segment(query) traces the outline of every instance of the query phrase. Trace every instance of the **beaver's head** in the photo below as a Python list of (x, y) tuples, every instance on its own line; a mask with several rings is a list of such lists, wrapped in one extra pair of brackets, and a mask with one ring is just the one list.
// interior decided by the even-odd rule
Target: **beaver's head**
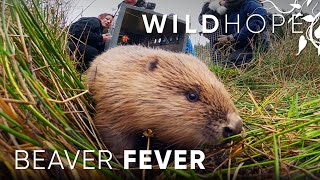
[(137, 109), (138, 113), (141, 118), (138, 122), (140, 128), (149, 128), (154, 129), (156, 137), (161, 141), (167, 142), (172, 145), (177, 145), (181, 147), (188, 147), (192, 148), (197, 147), (203, 144), (215, 145), (221, 143), (222, 139), (240, 133), (242, 129), (242, 121), (227, 91), (223, 85), (207, 67), (206, 65), (196, 58), (189, 55), (172, 53), (161, 51), (163, 53), (153, 54), (149, 54), (145, 57), (141, 59), (139, 73), (131, 82), (132, 87), (131, 91), (134, 91), (133, 99), (137, 102)]
[[(175, 53), (136, 46), (119, 46), (109, 50), (100, 56), (93, 62), (88, 74), (88, 83), (91, 91), (94, 95), (94, 99), (96, 103), (97, 114), (95, 116), (94, 121), (103, 138), (106, 143), (114, 142), (112, 146), (114, 150), (119, 149), (117, 145), (126, 140), (125, 148), (133, 136), (142, 132), (148, 129), (152, 129), (155, 133), (155, 137), (165, 144), (181, 147), (192, 148), (198, 147), (203, 144), (215, 145), (220, 143), (226, 137), (240, 133), (242, 126), (242, 121), (228, 93), (223, 85), (207, 67), (203, 62), (193, 56)], [(121, 135), (121, 140), (114, 139), (114, 135)]]

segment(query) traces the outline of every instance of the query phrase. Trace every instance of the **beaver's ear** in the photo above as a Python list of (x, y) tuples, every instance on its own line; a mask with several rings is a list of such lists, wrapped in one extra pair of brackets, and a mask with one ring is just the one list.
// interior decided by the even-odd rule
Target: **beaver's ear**
[(158, 67), (159, 61), (158, 59), (152, 59), (154, 60), (150, 60), (147, 65), (147, 70), (151, 71), (155, 71)]

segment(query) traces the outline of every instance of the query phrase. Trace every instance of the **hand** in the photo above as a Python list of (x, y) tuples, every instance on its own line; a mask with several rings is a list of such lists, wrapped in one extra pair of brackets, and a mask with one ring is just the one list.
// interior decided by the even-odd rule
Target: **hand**
[(228, 43), (230, 43), (234, 41), (234, 38), (232, 34), (230, 35), (220, 35), (218, 39), (217, 40), (217, 44), (216, 42), (215, 46), (220, 47)]
[(109, 33), (105, 33), (107, 34), (102, 34), (103, 40), (103, 42), (110, 41), (112, 37)]
[(225, 4), (225, 0), (220, 0), (219, 2), (220, 6), (224, 6)]

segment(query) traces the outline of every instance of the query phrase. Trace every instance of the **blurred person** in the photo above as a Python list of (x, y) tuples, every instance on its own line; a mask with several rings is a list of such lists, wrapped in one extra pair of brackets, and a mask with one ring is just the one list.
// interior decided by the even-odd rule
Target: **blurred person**
[(81, 72), (86, 70), (89, 66), (91, 61), (98, 55), (104, 52), (105, 42), (110, 41), (111, 39), (111, 35), (107, 33), (104, 33), (104, 30), (109, 28), (113, 20), (113, 15), (108, 13), (104, 13), (96, 17), (82, 17), (77, 21), (71, 24), (69, 31), (69, 47), (71, 51), (75, 56), (78, 61), (80, 62), (77, 67), (77, 70)]
[[(260, 15), (266, 20), (267, 15), (267, 11), (263, 8), (260, 1), (254, 0), (213, 0), (205, 3), (199, 16), (199, 22), (202, 23), (202, 16), (205, 14), (211, 14), (216, 16), (220, 21), (220, 26), (222, 34), (214, 40), (214, 48), (227, 48), (230, 52), (227, 58), (222, 60), (223, 64), (234, 66), (241, 66), (248, 63), (252, 60), (254, 48), (258, 48), (263, 50), (267, 49), (269, 45), (269, 41), (266, 35), (266, 30), (265, 30), (258, 34), (255, 34), (249, 31), (249, 27), (253, 31), (257, 31), (262, 29), (265, 25), (263, 19), (257, 16), (253, 16), (251, 17), (247, 27), (246, 23), (248, 18), (252, 15)], [(239, 16), (239, 33), (237, 29), (237, 25), (231, 24), (233, 25), (228, 24), (226, 31), (225, 28), (225, 18), (226, 13), (228, 15), (227, 22), (232, 23), (238, 22), (238, 14)]]
[(146, 2), (146, 0), (125, 0), (121, 2), (118, 6), (118, 8), (120, 8), (122, 4), (128, 4), (133, 6), (142, 7), (147, 9), (154, 10), (156, 5), (155, 3)]
[(145, 0), (125, 0), (121, 2), (118, 6), (118, 11), (120, 9), (121, 5), (126, 4), (139, 7), (142, 7), (145, 2)]
[(138, 0), (124, 0), (123, 3), (135, 6), (137, 4)]

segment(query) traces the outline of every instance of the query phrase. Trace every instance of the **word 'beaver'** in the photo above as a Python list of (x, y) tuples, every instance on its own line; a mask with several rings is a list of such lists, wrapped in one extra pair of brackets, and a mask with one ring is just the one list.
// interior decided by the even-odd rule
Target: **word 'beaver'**
[(204, 144), (211, 145), (216, 145), (222, 142), (223, 138), (240, 133), (242, 128), (242, 121), (228, 93), (222, 84), (203, 62), (193, 56), (185, 54), (147, 48), (139, 46), (118, 46), (107, 51), (96, 58), (92, 63), (88, 71), (87, 83), (95, 101), (97, 113), (94, 118), (94, 122), (104, 142), (111, 151), (115, 154), (121, 155), (125, 149), (133, 149), (136, 143), (137, 137), (142, 135), (143, 131), (151, 128), (155, 133), (155, 138), (161, 142), (181, 148), (186, 148), (190, 149), (199, 147)]

